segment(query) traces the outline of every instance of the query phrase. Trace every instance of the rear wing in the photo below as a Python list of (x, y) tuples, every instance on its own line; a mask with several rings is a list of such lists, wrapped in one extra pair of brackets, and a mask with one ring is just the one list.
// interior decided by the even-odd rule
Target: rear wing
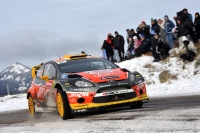
[(44, 63), (39, 64), (41, 65), (35, 66), (32, 68), (32, 73), (31, 71), (32, 75), (32, 80), (35, 78), (36, 74), (36, 72)]

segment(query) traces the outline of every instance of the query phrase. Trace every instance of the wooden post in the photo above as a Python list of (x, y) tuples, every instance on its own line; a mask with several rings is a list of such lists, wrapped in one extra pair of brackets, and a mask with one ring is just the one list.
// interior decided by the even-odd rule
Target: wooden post
[(9, 90), (9, 85), (7, 85), (7, 94), (10, 95)]

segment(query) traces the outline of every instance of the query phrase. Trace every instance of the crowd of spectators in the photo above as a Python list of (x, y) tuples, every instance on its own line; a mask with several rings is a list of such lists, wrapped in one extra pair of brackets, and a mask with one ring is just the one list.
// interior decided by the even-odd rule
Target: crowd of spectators
[[(191, 14), (189, 14), (187, 9), (182, 9), (184, 10), (179, 11), (174, 18), (176, 24), (174, 24), (172, 20), (171, 21), (167, 15), (164, 16), (164, 20), (160, 19), (155, 19), (151, 18), (151, 25), (147, 25), (145, 21), (142, 21), (136, 29), (136, 33), (134, 29), (127, 29), (126, 32), (127, 34), (125, 38), (116, 31), (114, 32), (115, 36), (108, 32), (107, 39), (103, 41), (102, 50), (105, 50), (107, 57), (107, 59), (113, 62), (118, 62), (122, 61), (141, 56), (141, 55), (149, 53), (154, 57), (154, 62), (158, 62), (165, 59), (169, 56), (169, 51), (174, 48), (174, 38), (177, 38), (179, 41), (179, 48), (182, 53), (180, 56), (182, 58), (189, 61), (193, 61), (197, 53), (194, 44), (198, 42), (200, 38), (200, 18), (199, 13), (195, 13), (195, 17), (194, 22)], [(128, 45), (127, 50), (124, 49), (125, 43), (125, 39)]]

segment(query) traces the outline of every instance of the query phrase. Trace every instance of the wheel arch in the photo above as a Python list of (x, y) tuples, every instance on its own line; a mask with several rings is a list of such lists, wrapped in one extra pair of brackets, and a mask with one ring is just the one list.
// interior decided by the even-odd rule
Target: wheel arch
[(56, 83), (55, 88), (58, 90), (63, 90), (63, 86), (59, 83)]
[(28, 100), (29, 96), (32, 96), (30, 92), (28, 92), (27, 97)]

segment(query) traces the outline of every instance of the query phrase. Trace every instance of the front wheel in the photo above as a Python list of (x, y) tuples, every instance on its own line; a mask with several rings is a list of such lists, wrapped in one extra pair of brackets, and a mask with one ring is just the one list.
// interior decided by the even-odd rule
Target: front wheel
[(71, 118), (72, 118), (71, 110), (70, 109), (66, 94), (66, 92), (61, 91), (63, 90), (58, 90), (56, 103), (57, 105), (57, 107), (60, 117), (64, 120)]
[(28, 97), (28, 106), (30, 115), (34, 115), (35, 113), (35, 104), (33, 99), (31, 95)]

